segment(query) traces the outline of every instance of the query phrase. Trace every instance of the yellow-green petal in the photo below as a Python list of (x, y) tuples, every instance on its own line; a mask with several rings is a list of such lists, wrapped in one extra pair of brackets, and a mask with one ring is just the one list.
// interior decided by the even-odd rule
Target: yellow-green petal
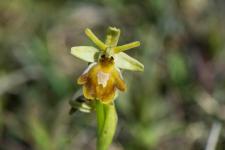
[(92, 40), (93, 44), (94, 42), (101, 50), (105, 51), (107, 47), (93, 32), (88, 28), (85, 30), (85, 34)]
[(118, 68), (129, 70), (134, 71), (144, 71), (144, 65), (137, 60), (122, 52), (119, 53), (114, 56), (115, 60), (115, 63)]
[(140, 42), (138, 41), (134, 41), (136, 42), (132, 42), (121, 46), (116, 46), (118, 47), (113, 48), (114, 53), (118, 53), (124, 51), (134, 48), (139, 47), (140, 46)]
[(71, 54), (75, 56), (76, 57), (88, 62), (93, 62), (97, 61), (98, 56), (99, 52), (99, 50), (94, 47), (90, 46), (79, 46), (75, 47), (72, 47), (71, 50)]

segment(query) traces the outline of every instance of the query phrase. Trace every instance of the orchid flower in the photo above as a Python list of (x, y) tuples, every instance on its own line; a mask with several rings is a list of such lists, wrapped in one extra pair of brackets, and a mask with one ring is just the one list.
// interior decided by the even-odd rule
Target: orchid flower
[(112, 102), (115, 98), (117, 94), (117, 90), (124, 91), (126, 90), (126, 85), (121, 74), (120, 69), (135, 71), (144, 71), (144, 66), (140, 62), (124, 53), (124, 51), (140, 46), (140, 42), (136, 41), (131, 43), (120, 46), (117, 46), (120, 34), (120, 30), (116, 28), (109, 27), (105, 43), (102, 42), (90, 29), (86, 29), (85, 32), (86, 34), (98, 48), (90, 46), (79, 46), (71, 48), (71, 54), (87, 62), (91, 63), (84, 72), (78, 79), (77, 83), (83, 86), (83, 91), (84, 97), (90, 100), (99, 100), (103, 103), (108, 103)]

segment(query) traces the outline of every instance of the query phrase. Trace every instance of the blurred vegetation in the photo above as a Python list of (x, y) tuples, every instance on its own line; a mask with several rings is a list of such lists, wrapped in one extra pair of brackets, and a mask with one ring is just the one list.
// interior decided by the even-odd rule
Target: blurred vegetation
[[(116, 26), (122, 30), (120, 45), (135, 40), (140, 40), (142, 45), (138, 50), (127, 52), (145, 64), (145, 73), (124, 72), (124, 77), (128, 86), (128, 92), (120, 94), (116, 102), (119, 115), (119, 126), (111, 150), (118, 150), (202, 150), (209, 146), (211, 139), (217, 140), (216, 150), (225, 150), (225, 133), (224, 129), (225, 113), (225, 27), (225, 0), (172, 0), (168, 1), (162, 0), (99, 0), (87, 1), (59, 0), (55, 1), (51, 0), (6, 0), (0, 2), (0, 149), (5, 150), (92, 150), (95, 146), (96, 129), (95, 113), (88, 114), (78, 113), (69, 117), (69, 107), (68, 102), (74, 93), (80, 88), (75, 83), (76, 79), (88, 65), (70, 55), (70, 47), (75, 46), (92, 44), (83, 32), (86, 27), (92, 28), (103, 40), (107, 26)], [(218, 129), (218, 135), (210, 133), (216, 133), (214, 128)]]

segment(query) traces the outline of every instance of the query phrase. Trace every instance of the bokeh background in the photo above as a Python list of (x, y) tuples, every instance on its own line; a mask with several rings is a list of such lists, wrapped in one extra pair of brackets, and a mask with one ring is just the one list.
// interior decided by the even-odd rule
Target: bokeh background
[(219, 0), (97, 0), (89, 1), (85, 0), (0, 0), (0, 150), (95, 150), (96, 128), (95, 113), (86, 114), (78, 112), (71, 116), (69, 114), (69, 101), (74, 93), (80, 88), (75, 82), (76, 78), (80, 75), (88, 64), (70, 55), (71, 46), (88, 45), (94, 45), (84, 34), (84, 29), (89, 27), (103, 40), (108, 26), (115, 26), (121, 29), (122, 33), (119, 44), (124, 44), (136, 40), (141, 40), (141, 47), (126, 52), (146, 65), (144, 73), (124, 71), (124, 77), (128, 87), (128, 92), (120, 94), (116, 102), (119, 118), (118, 129), (110, 150), (215, 150), (225, 150), (225, 132), (224, 128), (225, 112), (225, 0)]

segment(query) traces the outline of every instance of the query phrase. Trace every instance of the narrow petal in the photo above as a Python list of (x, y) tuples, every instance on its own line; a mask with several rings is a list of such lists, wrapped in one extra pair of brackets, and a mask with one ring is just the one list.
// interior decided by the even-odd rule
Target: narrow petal
[(120, 46), (115, 47), (114, 49), (114, 53), (118, 53), (124, 51), (134, 48), (139, 47), (140, 46), (140, 42), (139, 41), (135, 41), (135, 42), (130, 43)]
[(92, 32), (88, 27), (85, 31), (85, 33), (92, 41), (94, 43), (102, 50), (104, 50), (102, 51), (106, 50), (107, 46)]
[(71, 50), (71, 54), (85, 61), (89, 62), (93, 62), (97, 61), (98, 56), (99, 54), (99, 50), (94, 47), (90, 46), (78, 46), (76, 47), (72, 47)]
[(119, 53), (114, 56), (115, 60), (115, 63), (118, 68), (129, 70), (136, 71), (144, 71), (144, 65), (140, 63), (140, 62), (126, 54), (122, 52)]

